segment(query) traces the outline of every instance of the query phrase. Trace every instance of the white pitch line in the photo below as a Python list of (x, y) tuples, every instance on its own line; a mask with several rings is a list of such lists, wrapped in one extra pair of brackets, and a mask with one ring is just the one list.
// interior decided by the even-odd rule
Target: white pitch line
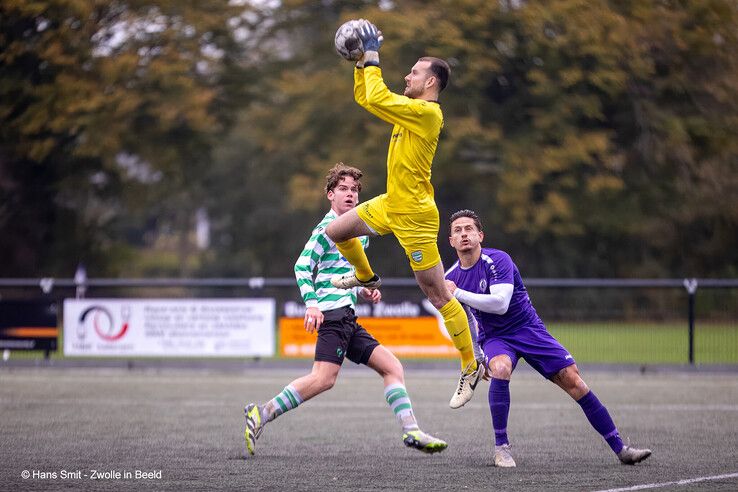
[(738, 478), (738, 473), (731, 473), (729, 474), (701, 477), (668, 482), (656, 483), (637, 485), (629, 487), (601, 490), (595, 492), (623, 492), (641, 490), (659, 488), (677, 485), (685, 485), (705, 481)]

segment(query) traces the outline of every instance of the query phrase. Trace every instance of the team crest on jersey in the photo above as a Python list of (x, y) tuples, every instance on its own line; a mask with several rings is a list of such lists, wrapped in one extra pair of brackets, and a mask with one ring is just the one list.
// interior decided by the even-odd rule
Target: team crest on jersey
[(413, 251), (410, 256), (414, 262), (419, 263), (423, 260), (423, 256), (422, 251), (418, 251)]
[(481, 292), (483, 293), (486, 292), (487, 287), (487, 283), (486, 279), (481, 279), (479, 283), (479, 287)]

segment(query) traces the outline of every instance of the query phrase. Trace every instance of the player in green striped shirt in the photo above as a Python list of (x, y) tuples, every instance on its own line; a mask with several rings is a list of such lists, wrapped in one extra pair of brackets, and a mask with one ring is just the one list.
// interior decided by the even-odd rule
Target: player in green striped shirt
[[(441, 452), (448, 446), (445, 442), (421, 431), (418, 426), (404, 382), (404, 370), (399, 360), (358, 324), (354, 309), (357, 298), (356, 289), (347, 290), (334, 288), (329, 281), (333, 275), (349, 273), (353, 267), (339, 253), (335, 245), (325, 234), (326, 226), (334, 219), (356, 206), (361, 186), (362, 171), (339, 162), (329, 171), (325, 188), (331, 209), (313, 231), (295, 265), (295, 275), (306, 308), (304, 323), (306, 331), (317, 334), (314, 365), (311, 372), (293, 381), (271, 400), (261, 405), (250, 403), (245, 407), (246, 419), (245, 439), (248, 452), (253, 455), (256, 441), (267, 423), (304, 402), (332, 388), (345, 358), (373, 369), (383, 378), (385, 399), (402, 428), (404, 445), (429, 453)], [(381, 300), (380, 290), (361, 288), (357, 293), (363, 298), (375, 304)], [(368, 240), (364, 236), (361, 243), (366, 247)]]

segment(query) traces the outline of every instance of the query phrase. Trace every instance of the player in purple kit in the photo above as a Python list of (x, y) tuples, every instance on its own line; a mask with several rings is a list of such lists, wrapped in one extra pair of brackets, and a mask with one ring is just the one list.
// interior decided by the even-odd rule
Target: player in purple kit
[(507, 435), (507, 424), (510, 406), (509, 381), (518, 361), (521, 357), (539, 373), (562, 388), (579, 404), (593, 428), (600, 433), (623, 464), (635, 464), (649, 457), (652, 450), (639, 449), (624, 445), (616, 427), (607, 410), (581, 378), (574, 359), (567, 351), (547, 330), (533, 307), (517, 267), (506, 252), (481, 246), (484, 236), (479, 218), (475, 212), (461, 209), (450, 217), (450, 244), (456, 250), (459, 260), (446, 272), (447, 286), (456, 299), (470, 308), (478, 326), (478, 342), (489, 360), (490, 381), (489, 402), (495, 436), (494, 465), (501, 467), (515, 467)]

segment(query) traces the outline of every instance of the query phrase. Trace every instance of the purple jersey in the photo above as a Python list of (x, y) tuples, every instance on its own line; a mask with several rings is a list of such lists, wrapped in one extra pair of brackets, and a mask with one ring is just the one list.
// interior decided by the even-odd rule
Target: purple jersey
[(484, 312), (474, 308), (470, 308), (477, 321), (479, 328), (480, 342), (492, 335), (511, 334), (515, 333), (519, 328), (533, 324), (544, 325), (533, 307), (517, 267), (506, 252), (491, 248), (482, 248), (480, 259), (471, 267), (467, 269), (462, 268), (458, 261), (446, 272), (446, 278), (453, 281), (458, 288), (477, 294), (489, 294), (490, 285), (507, 283), (514, 286), (512, 297), (507, 312), (501, 315)]
[(446, 278), (453, 281), (460, 289), (479, 294), (489, 294), (489, 286), (496, 284), (513, 284), (513, 292), (508, 309), (505, 314), (500, 315), (484, 312), (470, 307), (479, 327), (478, 342), (489, 359), (503, 354), (509, 356), (514, 369), (520, 357), (524, 358), (533, 368), (545, 377), (550, 379), (562, 369), (575, 363), (574, 359), (567, 351), (547, 330), (533, 307), (519, 272), (509, 255), (503, 251), (491, 248), (482, 248), (480, 259), (470, 269), (462, 269), (458, 261), (446, 272)]

